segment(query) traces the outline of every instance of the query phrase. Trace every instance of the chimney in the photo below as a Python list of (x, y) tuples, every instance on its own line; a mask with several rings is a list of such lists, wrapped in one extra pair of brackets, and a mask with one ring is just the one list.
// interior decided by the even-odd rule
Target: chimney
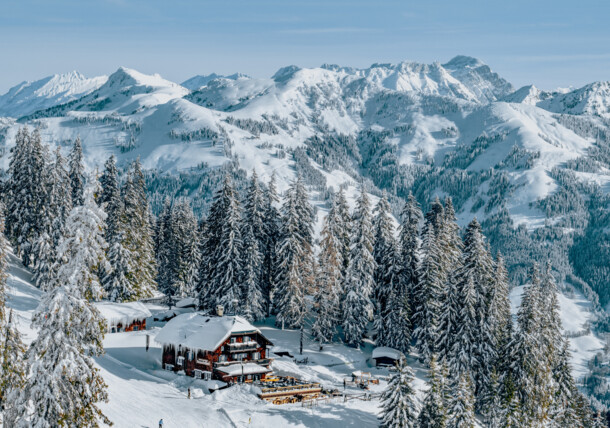
[(222, 317), (224, 313), (224, 309), (223, 305), (217, 305), (216, 310), (217, 315), (220, 317)]

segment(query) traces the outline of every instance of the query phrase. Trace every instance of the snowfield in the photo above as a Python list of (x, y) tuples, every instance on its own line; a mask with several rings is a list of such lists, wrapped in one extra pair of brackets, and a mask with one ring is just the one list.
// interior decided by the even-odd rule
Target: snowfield
[[(104, 343), (106, 354), (95, 360), (108, 387), (109, 401), (100, 406), (117, 428), (147, 427), (157, 428), (159, 419), (164, 419), (164, 428), (205, 427), (337, 427), (378, 427), (379, 400), (375, 398), (369, 401), (354, 399), (344, 402), (341, 398), (311, 407), (304, 407), (300, 404), (273, 405), (258, 399), (254, 386), (235, 386), (209, 394), (217, 382), (199, 380), (163, 370), (161, 366), (161, 345), (153, 341), (162, 324), (154, 324), (146, 331), (107, 334)], [(373, 376), (387, 377), (389, 373), (388, 369), (375, 367), (371, 358), (374, 344), (368, 340), (360, 350), (339, 344), (325, 345), (322, 350), (306, 334), (303, 355), (299, 355), (299, 331), (276, 329), (271, 318), (255, 325), (274, 343), (272, 368), (275, 374), (298, 377), (304, 380), (321, 383), (325, 387), (343, 390), (343, 378), (349, 378), (354, 371), (371, 372)], [(31, 284), (29, 272), (21, 267), (17, 259), (11, 255), (10, 265), (8, 306), (15, 310), (25, 342), (30, 343), (37, 333), (30, 328), (31, 316), (38, 304), (42, 293)], [(567, 331), (582, 330), (590, 316), (590, 305), (580, 294), (572, 297), (560, 294), (562, 324)], [(576, 377), (584, 374), (586, 362), (604, 345), (600, 339), (590, 334), (571, 340), (573, 356), (572, 361)], [(407, 358), (416, 375), (414, 383), (420, 403), (426, 388), (424, 369), (412, 354)], [(297, 364), (293, 358), (273, 356), (274, 351), (287, 351), (298, 360), (308, 358), (308, 364)], [(514, 308), (519, 304), (523, 287), (516, 287), (511, 294), (511, 302)], [(370, 393), (374, 394), (382, 391), (388, 384), (382, 379), (379, 385), (371, 385)], [(347, 386), (346, 394), (364, 394), (361, 389)], [(164, 309), (150, 304), (149, 309), (154, 313)], [(150, 348), (146, 350), (146, 335), (151, 335)], [(187, 396), (187, 388), (191, 389), (191, 400)]]

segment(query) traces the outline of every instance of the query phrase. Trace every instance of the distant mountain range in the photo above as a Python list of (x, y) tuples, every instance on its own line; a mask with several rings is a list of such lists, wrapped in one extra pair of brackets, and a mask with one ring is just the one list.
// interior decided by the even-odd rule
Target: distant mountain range
[[(396, 208), (409, 191), (413, 191), (424, 207), (433, 195), (453, 197), (462, 225), (475, 215), (480, 219), (510, 222), (512, 229), (521, 223), (539, 243), (552, 241), (547, 235), (551, 229), (561, 248), (561, 256), (552, 255), (549, 248), (532, 257), (561, 257), (561, 274), (582, 273), (570, 251), (578, 245), (578, 237), (592, 233), (592, 215), (591, 196), (594, 191), (606, 198), (610, 191), (610, 82), (595, 82), (575, 90), (548, 92), (529, 86), (517, 89), (478, 59), (459, 55), (446, 63), (420, 63), (376, 64), (363, 69), (326, 64), (318, 68), (284, 67), (265, 80), (241, 74), (196, 76), (180, 84), (122, 67), (111, 75), (88, 79), (77, 72), (21, 83), (0, 98), (0, 144), (8, 149), (18, 128), (24, 124), (40, 127), (44, 140), (65, 146), (78, 135), (83, 139), (88, 166), (99, 167), (110, 154), (116, 154), (121, 165), (138, 157), (150, 172), (154, 204), (164, 194), (208, 197), (215, 181), (211, 177), (221, 168), (248, 172), (255, 168), (264, 182), (276, 173), (280, 191), (300, 172), (310, 185), (312, 198), (322, 210), (329, 191), (343, 185), (351, 196), (362, 181), (373, 194), (388, 191)], [(494, 246), (505, 251), (510, 239), (505, 234), (491, 239)], [(595, 225), (596, 235), (610, 232), (610, 222)], [(9, 165), (5, 150), (2, 165)], [(513, 265), (518, 266), (521, 259), (515, 256)]]

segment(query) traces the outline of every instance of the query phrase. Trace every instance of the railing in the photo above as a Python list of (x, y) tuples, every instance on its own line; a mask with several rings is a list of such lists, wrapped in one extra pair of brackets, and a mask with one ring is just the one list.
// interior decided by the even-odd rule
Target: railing
[(214, 364), (214, 368), (219, 367), (224, 367), (235, 364), (246, 363), (252, 363), (267, 366), (274, 360), (269, 358), (264, 358), (266, 359), (250, 360), (233, 361), (215, 362)]
[(259, 344), (255, 341), (251, 341), (247, 342), (242, 342), (230, 343), (228, 344), (229, 348), (229, 352), (241, 352), (251, 350), (255, 350), (259, 348)]

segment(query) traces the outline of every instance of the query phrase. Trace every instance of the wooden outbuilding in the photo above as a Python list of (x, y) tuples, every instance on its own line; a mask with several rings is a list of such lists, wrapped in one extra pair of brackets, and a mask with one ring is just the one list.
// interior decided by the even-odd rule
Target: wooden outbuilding
[(146, 330), (146, 320), (153, 315), (148, 308), (141, 302), (133, 302), (121, 303), (104, 301), (95, 303), (96, 308), (98, 309), (106, 321), (107, 332), (111, 333), (137, 331), (142, 330)]

